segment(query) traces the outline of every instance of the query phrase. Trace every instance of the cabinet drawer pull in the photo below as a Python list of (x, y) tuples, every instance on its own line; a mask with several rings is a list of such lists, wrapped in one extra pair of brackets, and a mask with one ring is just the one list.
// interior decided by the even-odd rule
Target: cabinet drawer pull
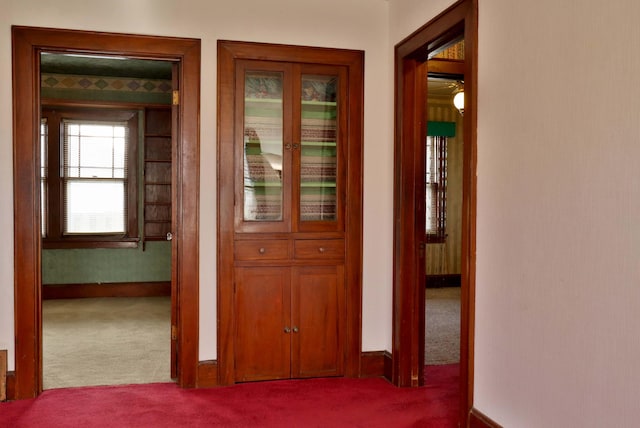
[(264, 247), (260, 247), (262, 248), (258, 248), (260, 249), (258, 250), (260, 254), (264, 254), (266, 253), (266, 249)]
[(321, 253), (324, 253), (325, 252), (325, 248), (323, 247), (319, 247), (318, 251)]
[(299, 330), (297, 326), (294, 326), (292, 330), (294, 333), (298, 333)]
[(284, 333), (288, 334), (289, 332), (290, 334), (291, 330), (289, 327), (285, 327), (284, 329)]

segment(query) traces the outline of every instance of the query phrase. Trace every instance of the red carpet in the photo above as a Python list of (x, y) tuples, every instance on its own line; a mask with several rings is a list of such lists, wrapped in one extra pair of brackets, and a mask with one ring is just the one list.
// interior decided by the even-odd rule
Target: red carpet
[(410, 427), (449, 428), (457, 426), (459, 379), (458, 364), (442, 366), (428, 366), (426, 370), (426, 386), (419, 388), (396, 388), (383, 379), (316, 379), (250, 383), (218, 388), (184, 390), (172, 384), (158, 384), (75, 388), (48, 390), (35, 399), (0, 404), (0, 427), (288, 427)]

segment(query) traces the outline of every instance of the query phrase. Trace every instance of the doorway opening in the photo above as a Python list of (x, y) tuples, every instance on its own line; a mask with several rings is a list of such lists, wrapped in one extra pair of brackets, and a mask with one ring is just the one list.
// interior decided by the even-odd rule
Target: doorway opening
[[(34, 397), (42, 391), (42, 306), (43, 284), (42, 272), (43, 254), (41, 187), (41, 165), (40, 140), (43, 93), (40, 86), (41, 54), (46, 52), (69, 55), (100, 56), (165, 61), (175, 64), (173, 75), (172, 111), (171, 152), (170, 230), (174, 239), (171, 244), (171, 278), (172, 314), (171, 337), (178, 384), (183, 387), (196, 386), (198, 361), (198, 251), (199, 131), (200, 40), (195, 39), (183, 39), (25, 27), (13, 27), (14, 125), (14, 192), (21, 197), (14, 199), (15, 299), (16, 358), (13, 391), (14, 399)], [(123, 234), (118, 241), (109, 243), (113, 247), (140, 246), (139, 235)], [(109, 107), (103, 102), (98, 107)]]
[(464, 40), (464, 63), (463, 67), (465, 107), (463, 121), (461, 229), (460, 292), (460, 422), (466, 423), (472, 405), (473, 379), (473, 316), (475, 277), (476, 147), (477, 17), (477, 0), (460, 0), (397, 45), (395, 49), (396, 113), (394, 204), (394, 249), (392, 375), (392, 382), (399, 386), (420, 386), (424, 381), (425, 309), (425, 254), (426, 248), (425, 223), (425, 158), (427, 130), (427, 104), (428, 60), (437, 52), (459, 40)]
[[(458, 369), (460, 358), (460, 319), (462, 179), (463, 151), (463, 117), (452, 101), (458, 92), (463, 91), (463, 74), (436, 73), (431, 69), (462, 68), (464, 59), (460, 54), (464, 42), (460, 41), (445, 50), (428, 62), (427, 101), (427, 128), (425, 166), (425, 307), (425, 366), (448, 366), (452, 370)], [(429, 375), (424, 382), (429, 385)]]
[(176, 377), (176, 345), (170, 340), (176, 305), (172, 305), (172, 246), (166, 235), (171, 233), (172, 135), (172, 89), (179, 64), (167, 61), (96, 55), (72, 54), (44, 51), (40, 55), (40, 120), (42, 255), (43, 389), (79, 386), (166, 382)]

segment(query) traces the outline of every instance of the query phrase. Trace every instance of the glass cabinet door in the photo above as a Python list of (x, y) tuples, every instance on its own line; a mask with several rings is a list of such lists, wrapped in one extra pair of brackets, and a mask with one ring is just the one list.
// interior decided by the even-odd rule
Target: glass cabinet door
[(337, 221), (337, 146), (338, 142), (337, 133), (337, 88), (338, 76), (310, 75), (301, 75), (301, 143), (300, 166), (300, 221)]
[(243, 74), (243, 106), (242, 153), (240, 157), (242, 161), (242, 223), (248, 228), (274, 228), (274, 230), (288, 230), (287, 196), (291, 193), (285, 190), (287, 176), (286, 165), (290, 157), (284, 153), (285, 122), (291, 122), (285, 119), (285, 71), (253, 70), (246, 68)]

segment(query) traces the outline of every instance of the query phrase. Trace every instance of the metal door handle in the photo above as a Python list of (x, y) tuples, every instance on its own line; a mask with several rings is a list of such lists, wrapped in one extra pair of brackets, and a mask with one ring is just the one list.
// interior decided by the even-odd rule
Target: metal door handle
[(173, 238), (173, 236), (171, 232), (167, 232), (166, 236), (166, 240), (169, 241), (171, 241)]

